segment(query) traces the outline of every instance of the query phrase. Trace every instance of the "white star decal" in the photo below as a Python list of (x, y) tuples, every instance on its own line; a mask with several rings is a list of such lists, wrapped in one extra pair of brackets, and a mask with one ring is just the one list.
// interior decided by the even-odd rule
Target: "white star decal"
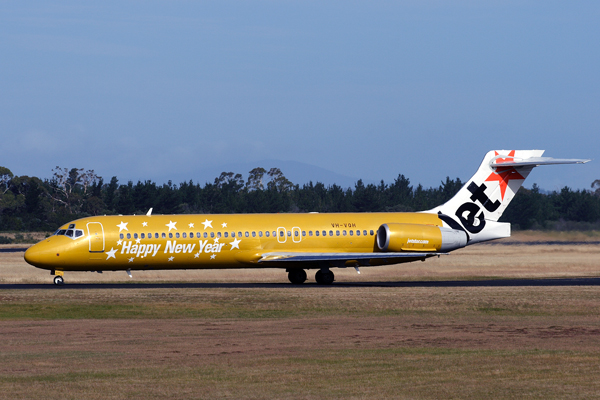
[(172, 255), (171, 257), (169, 257), (168, 261), (171, 262), (175, 259), (174, 258)]
[(142, 225), (143, 227), (147, 227), (148, 223), (147, 222), (143, 222)]
[(230, 243), (231, 247), (230, 251), (231, 250), (233, 250), (235, 248), (239, 249), (239, 243), (242, 241), (236, 238), (233, 242)]
[(122, 240), (119, 239), (117, 242), (117, 245), (122, 245)]
[(219, 238), (217, 237), (214, 238), (214, 243), (219, 243)]
[(188, 226), (190, 228), (194, 228), (194, 223), (189, 223)]
[(107, 256), (107, 260), (111, 258), (115, 258), (116, 260), (115, 254), (118, 249), (113, 249), (111, 246), (111, 250), (107, 252), (106, 251)]
[(171, 231), (173, 229), (177, 230), (176, 226), (175, 226), (177, 222), (174, 222), (170, 221), (170, 223), (165, 225), (168, 227), (169, 227), (169, 231)]
[(201, 254), (197, 253), (194, 255), (194, 258), (199, 258), (199, 255)]
[(127, 225), (129, 223), (122, 222), (121, 220), (121, 223), (116, 226), (119, 227), (119, 232), (121, 232), (123, 230), (128, 230)]
[(132, 258), (129, 258), (129, 261), (130, 263), (134, 261), (134, 257), (130, 257)]
[(136, 244), (139, 244), (141, 241), (142, 240), (138, 238), (136, 241)]
[(211, 255), (210, 259), (215, 259), (216, 258), (216, 254), (212, 254), (214, 255)]
[(221, 224), (222, 226), (222, 228), (226, 228), (227, 227), (227, 223), (225, 222)]
[(204, 223), (203, 221), (202, 223), (204, 226), (204, 230), (206, 230), (206, 228), (211, 227), (209, 228), (213, 228), (212, 225), (212, 219), (210, 222), (207, 218)]

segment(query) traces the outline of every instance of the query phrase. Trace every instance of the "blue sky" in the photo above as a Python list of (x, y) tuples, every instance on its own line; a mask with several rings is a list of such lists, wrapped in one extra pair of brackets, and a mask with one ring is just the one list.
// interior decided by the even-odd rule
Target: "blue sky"
[(213, 170), (268, 160), (298, 161), (358, 179), (391, 181), (400, 173), (425, 186), (437, 186), (446, 176), (469, 179), (487, 151), (493, 149), (547, 149), (545, 156), (597, 159), (583, 166), (553, 166), (535, 169), (524, 186), (537, 182), (543, 189), (588, 188), (593, 180), (600, 179), (600, 23), (600, 2), (513, 1), (327, 1), (54, 1), (4, 1), (0, 3), (0, 131), (3, 147), (0, 163), (19, 175), (50, 177), (55, 166), (93, 169), (107, 180), (116, 175), (121, 182), (151, 179), (157, 182), (192, 180), (202, 182), (214, 179)]

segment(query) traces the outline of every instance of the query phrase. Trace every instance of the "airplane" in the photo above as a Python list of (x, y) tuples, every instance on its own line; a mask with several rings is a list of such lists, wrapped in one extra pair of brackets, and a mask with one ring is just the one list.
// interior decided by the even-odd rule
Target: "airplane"
[(497, 221), (534, 167), (544, 165), (585, 163), (591, 160), (542, 158), (544, 150), (496, 150), (487, 153), (475, 175), (446, 203), (427, 211), (398, 213), (341, 213), (153, 215), (151, 208), (146, 215), (91, 216), (70, 222), (61, 227), (51, 236), (29, 248), (24, 255), (26, 262), (38, 268), (49, 270), (56, 285), (63, 285), (65, 271), (126, 271), (131, 278), (131, 270), (208, 269), (243, 268), (272, 268), (285, 269), (292, 284), (303, 284), (307, 278), (306, 270), (316, 269), (315, 279), (318, 284), (327, 285), (334, 283), (332, 268), (354, 267), (360, 273), (359, 267), (375, 266), (417, 261), (447, 254), (468, 245), (511, 236), (511, 224)]

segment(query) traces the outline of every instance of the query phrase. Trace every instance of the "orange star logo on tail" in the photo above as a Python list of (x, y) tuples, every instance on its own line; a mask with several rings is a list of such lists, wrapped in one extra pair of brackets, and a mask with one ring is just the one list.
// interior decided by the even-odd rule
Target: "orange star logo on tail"
[[(502, 200), (504, 199), (505, 193), (510, 180), (523, 180), (525, 179), (522, 175), (518, 173), (514, 167), (496, 167), (496, 169), (485, 181), (498, 181), (500, 186)], [(504, 162), (513, 161), (515, 154), (515, 150), (513, 150), (504, 158), (498, 158), (495, 162), (499, 164)], [(500, 156), (497, 152), (494, 152), (496, 156)]]

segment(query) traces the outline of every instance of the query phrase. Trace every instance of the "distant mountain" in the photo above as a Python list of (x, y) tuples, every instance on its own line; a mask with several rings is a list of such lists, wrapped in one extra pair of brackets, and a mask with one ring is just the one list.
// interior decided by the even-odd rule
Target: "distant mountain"
[[(260, 166), (267, 171), (272, 168), (279, 168), (287, 179), (296, 184), (302, 185), (311, 181), (314, 183), (320, 182), (326, 185), (337, 184), (343, 188), (354, 187), (359, 178), (352, 177), (336, 173), (320, 167), (296, 161), (268, 160), (261, 160), (263, 161), (236, 163), (232, 163), (201, 170), (194, 176), (180, 177), (180, 180), (172, 179), (173, 183), (178, 183), (191, 180), (197, 183), (203, 184), (207, 182), (211, 183), (223, 172), (232, 172), (242, 174), (244, 180), (247, 180), (249, 171)], [(363, 180), (365, 184), (373, 182)]]

